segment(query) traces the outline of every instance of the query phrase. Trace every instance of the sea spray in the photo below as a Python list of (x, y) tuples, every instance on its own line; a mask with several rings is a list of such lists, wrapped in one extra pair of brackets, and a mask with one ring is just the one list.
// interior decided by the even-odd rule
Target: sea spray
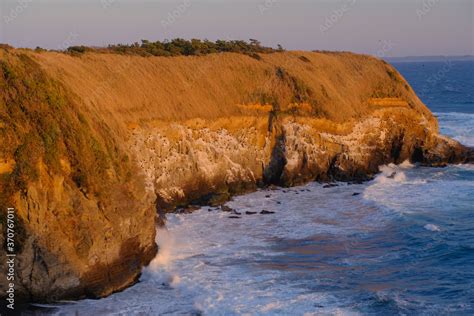
[(379, 169), (381, 173), (376, 177), (376, 181), (379, 183), (389, 183), (394, 181), (399, 183), (404, 182), (406, 181), (406, 177), (402, 169), (394, 164), (390, 164), (388, 165), (384, 165), (380, 167), (379, 168)]
[(179, 249), (175, 239), (171, 233), (165, 228), (158, 228), (156, 234), (155, 240), (158, 246), (158, 252), (155, 258), (151, 261), (149, 265), (143, 269), (143, 273), (140, 281), (152, 279), (155, 282), (160, 283), (164, 285), (174, 287), (178, 285), (180, 281), (179, 276), (170, 272), (170, 267), (173, 261), (173, 249)]

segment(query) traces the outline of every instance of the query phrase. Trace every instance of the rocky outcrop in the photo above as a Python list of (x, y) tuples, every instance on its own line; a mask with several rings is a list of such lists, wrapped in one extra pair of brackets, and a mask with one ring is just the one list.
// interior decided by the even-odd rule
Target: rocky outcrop
[[(17, 263), (16, 274), (18, 297), (39, 301), (53, 301), (58, 299), (105, 296), (135, 282), (142, 266), (148, 263), (157, 252), (154, 242), (156, 213), (194, 204), (219, 204), (233, 195), (253, 190), (257, 187), (272, 184), (287, 186), (314, 180), (366, 180), (377, 172), (381, 164), (409, 160), (435, 166), (472, 161), (472, 151), (439, 134), (436, 120), (400, 75), (389, 65), (372, 57), (350, 54), (294, 52), (267, 54), (258, 59), (236, 54), (212, 54), (207, 56), (164, 58), (90, 53), (74, 57), (59, 53), (10, 50), (1, 52), (0, 102), (0, 176), (2, 212), (8, 207), (15, 207), (17, 219)], [(3, 251), (0, 265), (5, 262)], [(7, 286), (0, 280), (2, 290)]]
[[(298, 117), (284, 113), (277, 115), (271, 131), (265, 126), (266, 118), (231, 118), (240, 128), (233, 132), (219, 127), (214, 129), (208, 126), (223, 126), (218, 122), (185, 122), (151, 128), (138, 128), (133, 131), (130, 140), (130, 147), (138, 158), (137, 162), (146, 175), (147, 188), (156, 193), (159, 207), (168, 209), (189, 204), (209, 203), (209, 200), (199, 200), (203, 196), (208, 197), (241, 193), (260, 185), (270, 185), (291, 186), (309, 181), (350, 180), (368, 180), (378, 171), (381, 164), (398, 163), (409, 160), (427, 165), (441, 166), (451, 163), (467, 162), (469, 150), (457, 143), (434, 132), (423, 116), (404, 106), (375, 110), (369, 117), (356, 122), (339, 124), (318, 118)], [(168, 135), (170, 130), (179, 135), (179, 141), (174, 141)]]
[[(2, 296), (10, 283), (14, 284), (16, 303), (26, 300), (45, 301), (85, 297), (100, 297), (122, 289), (136, 281), (143, 266), (155, 256), (157, 248), (154, 242), (155, 197), (145, 190), (141, 176), (132, 174), (138, 169), (128, 160), (125, 150), (100, 120), (78, 108), (73, 96), (56, 80), (47, 76), (35, 61), (28, 55), (16, 52), (8, 53), (2, 52), (0, 60), (1, 71), (0, 80), (0, 161), (7, 161), (9, 166), (0, 173), (1, 236), (0, 268), (3, 276), (7, 268), (6, 252), (15, 254), (14, 279), (0, 278)], [(7, 208), (13, 208), (12, 229), (15, 233), (13, 249), (6, 249)]]

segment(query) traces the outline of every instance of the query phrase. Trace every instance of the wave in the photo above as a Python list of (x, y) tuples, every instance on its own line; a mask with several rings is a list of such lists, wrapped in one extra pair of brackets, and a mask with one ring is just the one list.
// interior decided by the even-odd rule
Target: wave
[(438, 118), (441, 133), (449, 136), (453, 138), (463, 144), (467, 146), (474, 146), (474, 114), (470, 113), (450, 112), (443, 113), (441, 112), (434, 113)]
[(431, 224), (426, 224), (424, 227), (426, 230), (434, 232), (440, 232), (441, 230), (437, 225)]
[(175, 259), (174, 249), (179, 249), (180, 246), (177, 243), (173, 235), (165, 228), (159, 228), (156, 232), (155, 240), (158, 246), (159, 251), (155, 258), (151, 261), (149, 265), (143, 269), (140, 281), (152, 280), (156, 283), (159, 283), (165, 286), (176, 287), (180, 281), (180, 276), (169, 272), (169, 268)]
[(454, 116), (463, 117), (467, 115), (468, 116), (474, 117), (474, 113), (462, 112), (454, 111), (456, 112), (433, 112), (434, 115), (439, 116), (447, 115), (450, 116)]
[[(375, 183), (381, 184), (402, 183), (407, 182), (407, 178), (404, 171), (411, 169), (416, 166), (408, 161), (410, 160), (406, 160), (400, 164), (396, 165), (392, 163), (387, 165), (383, 165), (379, 167), (380, 174), (375, 177)], [(418, 181), (414, 181), (413, 183), (418, 183)]]
[(445, 85), (441, 91), (441, 93), (451, 93), (462, 94), (465, 93), (461, 90), (451, 86), (447, 85)]
[[(160, 251), (150, 265), (144, 269), (139, 284), (101, 300), (84, 300), (71, 305), (58, 306), (58, 314), (74, 314), (135, 315), (139, 314), (230, 315), (255, 314), (261, 315), (290, 314), (305, 315), (335, 314), (339, 315), (364, 314), (415, 314), (427, 308), (434, 314), (442, 313), (447, 304), (467, 301), (468, 292), (454, 301), (440, 298), (440, 293), (427, 286), (428, 292), (419, 299), (418, 293), (409, 289), (427, 285), (418, 277), (439, 279), (422, 260), (437, 254), (436, 269), (441, 268), (449, 275), (459, 272), (452, 263), (465, 264), (469, 248), (450, 255), (448, 265), (439, 260), (440, 247), (447, 247), (438, 243), (445, 235), (458, 233), (465, 237), (471, 230), (469, 219), (470, 213), (462, 211), (471, 209), (472, 201), (467, 199), (474, 188), (459, 180), (460, 174), (473, 173), (466, 164), (439, 169), (419, 167), (406, 161), (399, 165), (389, 164), (380, 168), (381, 172), (372, 182), (361, 184), (341, 184), (326, 188), (321, 184), (313, 183), (300, 187), (259, 191), (243, 196), (237, 196), (227, 205), (243, 215), (231, 220), (228, 213), (206, 208), (202, 208), (190, 214), (169, 214), (166, 229), (158, 229), (156, 238)], [(385, 272), (404, 270), (408, 290), (398, 291), (400, 276)], [(246, 215), (246, 211), (259, 211), (264, 209), (275, 211), (273, 215)], [(467, 289), (451, 277), (448, 289)], [(454, 305), (448, 308), (454, 313), (466, 311), (469, 307)], [(465, 239), (462, 245), (471, 245), (470, 239)], [(353, 195), (361, 191), (364, 195)]]

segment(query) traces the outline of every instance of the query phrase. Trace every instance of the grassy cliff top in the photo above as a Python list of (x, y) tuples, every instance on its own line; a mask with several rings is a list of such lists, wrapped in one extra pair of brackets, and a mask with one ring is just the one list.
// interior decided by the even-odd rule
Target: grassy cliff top
[(129, 137), (131, 126), (151, 124), (157, 121), (177, 122), (193, 119), (210, 120), (240, 116), (261, 116), (269, 113), (321, 119), (337, 123), (360, 120), (382, 106), (410, 107), (435, 125), (435, 119), (398, 72), (390, 65), (373, 57), (348, 53), (333, 53), (293, 51), (262, 54), (255, 58), (246, 54), (231, 52), (201, 55), (167, 57), (117, 53), (107, 54), (91, 51), (79, 55), (5, 48), (0, 50), (0, 135), (2, 146), (0, 154), (3, 169), (14, 169), (9, 173), (3, 173), (2, 190), (13, 192), (37, 178), (38, 164), (44, 163), (50, 172), (67, 174), (74, 184), (99, 194), (100, 189), (93, 187), (103, 179), (122, 181), (129, 175), (132, 167), (127, 164), (127, 156), (121, 149), (121, 143)]

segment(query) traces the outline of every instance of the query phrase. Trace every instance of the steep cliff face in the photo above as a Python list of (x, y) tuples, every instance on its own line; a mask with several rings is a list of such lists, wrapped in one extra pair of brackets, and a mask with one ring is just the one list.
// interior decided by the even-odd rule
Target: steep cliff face
[(154, 241), (154, 197), (147, 193), (140, 177), (134, 175), (136, 169), (119, 143), (110, 133), (103, 122), (78, 108), (75, 97), (57, 81), (47, 76), (31, 56), (18, 52), (8, 53), (2, 52), (0, 56), (1, 73), (0, 78), (0, 161), (7, 161), (9, 166), (0, 172), (1, 238), (2, 249), (0, 267), (3, 272), (7, 271), (5, 254), (6, 208), (14, 208), (15, 254), (15, 281), (1, 278), (0, 283), (3, 294), (9, 282), (15, 284), (16, 300), (27, 299), (44, 301), (88, 296), (99, 297), (121, 289), (135, 281), (143, 265), (153, 258), (156, 252)]
[(240, 54), (216, 54), (199, 57), (145, 57), (90, 53), (77, 57), (56, 53), (36, 53), (18, 50), (0, 52), (2, 62), (0, 117), (0, 176), (2, 212), (8, 207), (15, 207), (18, 219), (18, 291), (24, 297), (35, 300), (53, 300), (63, 298), (106, 295), (134, 282), (141, 269), (155, 254), (154, 233), (156, 212), (191, 204), (220, 203), (233, 194), (245, 192), (266, 184), (291, 185), (313, 180), (363, 180), (377, 172), (379, 165), (408, 159), (430, 165), (472, 161), (472, 152), (459, 144), (438, 134), (437, 122), (406, 82), (391, 66), (375, 58), (347, 53), (319, 53), (297, 52), (265, 54), (259, 60)]

